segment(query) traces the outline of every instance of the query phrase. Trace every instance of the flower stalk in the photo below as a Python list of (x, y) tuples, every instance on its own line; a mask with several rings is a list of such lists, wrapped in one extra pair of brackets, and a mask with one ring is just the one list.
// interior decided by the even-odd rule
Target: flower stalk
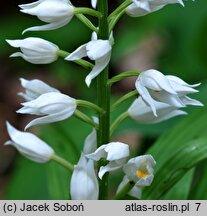
[(79, 119), (82, 120), (82, 121), (87, 123), (91, 125), (97, 130), (99, 129), (99, 128), (98, 124), (93, 121), (93, 120), (83, 113), (81, 111), (77, 110), (74, 112), (74, 116)]
[(110, 133), (112, 136), (113, 133), (116, 129), (129, 115), (127, 111), (123, 113), (115, 120), (110, 129)]
[(115, 76), (108, 81), (108, 85), (110, 85), (110, 86), (115, 83), (120, 81), (128, 77), (135, 76), (140, 76), (138, 75), (142, 72), (135, 70), (129, 70), (131, 71), (126, 71), (116, 76)]
[(82, 100), (76, 100), (77, 105), (81, 107), (84, 107), (89, 108), (93, 110), (98, 113), (103, 114), (106, 112), (100, 107), (95, 104), (88, 101)]
[(76, 8), (74, 10), (75, 14), (85, 14), (100, 18), (101, 16), (102, 18), (102, 14), (99, 12), (93, 9), (89, 8), (81, 7)]
[(126, 196), (130, 190), (134, 187), (135, 183), (132, 181), (128, 181), (128, 183), (115, 195), (114, 199), (116, 200), (120, 200)]
[(61, 157), (55, 154), (51, 156), (51, 160), (55, 161), (56, 162), (61, 165), (67, 169), (72, 172), (74, 170), (74, 166), (72, 164)]
[(76, 14), (75, 16), (83, 23), (90, 29), (94, 32), (98, 33), (98, 30), (89, 19), (82, 14)]
[(112, 105), (111, 110), (112, 111), (116, 110), (119, 106), (129, 99), (133, 98), (138, 95), (138, 94), (137, 90), (134, 90), (126, 94), (119, 99)]
[[(91, 70), (93, 68), (93, 64), (85, 60), (79, 59), (81, 60), (75, 60), (74, 62), (79, 65), (85, 68), (86, 69)], [(70, 53), (66, 51), (62, 50), (58, 50), (57, 53), (58, 56), (64, 58), (65, 58), (70, 55)]]

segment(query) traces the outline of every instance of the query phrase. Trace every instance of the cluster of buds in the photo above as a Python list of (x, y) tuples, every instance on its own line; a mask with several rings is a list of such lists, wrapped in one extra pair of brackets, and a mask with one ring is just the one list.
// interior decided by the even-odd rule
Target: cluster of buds
[[(141, 198), (142, 189), (147, 186), (151, 185), (154, 177), (154, 167), (156, 163), (152, 155), (144, 155), (129, 159), (130, 153), (128, 144), (117, 142), (102, 143), (102, 145), (98, 145), (97, 129), (99, 131), (99, 120), (95, 117), (91, 118), (85, 115), (78, 110), (78, 106), (83, 106), (91, 108), (101, 114), (107, 111), (90, 102), (78, 100), (62, 93), (58, 90), (39, 80), (28, 80), (21, 78), (21, 84), (25, 91), (18, 94), (26, 100), (17, 113), (41, 116), (28, 123), (25, 130), (32, 126), (51, 123), (65, 120), (75, 115), (86, 122), (94, 126), (91, 132), (85, 140), (83, 150), (77, 165), (73, 166), (68, 162), (56, 155), (54, 150), (47, 144), (31, 133), (19, 131), (7, 122), (7, 129), (11, 140), (4, 143), (7, 145), (12, 145), (24, 156), (33, 161), (40, 163), (45, 163), (51, 160), (58, 162), (73, 171), (70, 184), (71, 192), (70, 190), (71, 198), (75, 200), (80, 199), (99, 199), (99, 181), (102, 180), (105, 174), (119, 169), (123, 169), (124, 177), (117, 190), (117, 196), (119, 196), (125, 186), (130, 183), (134, 186), (123, 195), (128, 194), (139, 199)], [(201, 102), (186, 96), (199, 91), (193, 89), (201, 84), (190, 85), (181, 79), (175, 76), (164, 75), (157, 70), (151, 69), (140, 73), (137, 78), (135, 85), (138, 96), (126, 112), (131, 118), (141, 123), (151, 124), (160, 122), (179, 115), (184, 115), (188, 113), (179, 109), (188, 105), (203, 106)], [(100, 75), (110, 62), (112, 50), (114, 43), (113, 35), (111, 30), (109, 36), (104, 40), (98, 38), (97, 33), (100, 28), (93, 28), (91, 23), (81, 16), (82, 21), (96, 32), (92, 32), (92, 38), (86, 43), (82, 45), (71, 53), (62, 50), (56, 45), (44, 39), (32, 37), (20, 40), (6, 40), (10, 45), (16, 48), (20, 48), (21, 52), (15, 52), (10, 57), (20, 57), (29, 62), (35, 64), (48, 64), (54, 62), (61, 56), (67, 61), (72, 61), (90, 65), (90, 71), (86, 77), (85, 82), (88, 87), (94, 79)], [(100, 13), (94, 10), (97, 6), (97, 0), (91, 0), (91, 4), (94, 9), (80, 8), (76, 8), (69, 0), (39, 0), (33, 3), (20, 5), (21, 12), (35, 16), (47, 24), (42, 26), (37, 26), (25, 29), (23, 33), (30, 31), (41, 31), (57, 29), (69, 23), (75, 15), (85, 13), (92, 16), (99, 17)], [(169, 4), (179, 3), (183, 5), (182, 0), (130, 0), (127, 6), (113, 15), (119, 17), (125, 12), (130, 16), (135, 17), (139, 17), (158, 10)], [(88, 57), (95, 64), (82, 60), (84, 57)]]

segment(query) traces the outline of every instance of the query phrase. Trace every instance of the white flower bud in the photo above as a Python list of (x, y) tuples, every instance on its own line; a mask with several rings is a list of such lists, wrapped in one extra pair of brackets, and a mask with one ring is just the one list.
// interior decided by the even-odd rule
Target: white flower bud
[(136, 17), (143, 16), (161, 9), (165, 6), (169, 4), (179, 3), (180, 4), (184, 6), (183, 1), (181, 0), (132, 0), (132, 4), (127, 7), (126, 12), (129, 16)]
[(25, 60), (31, 63), (36, 64), (47, 64), (56, 61), (58, 57), (57, 52), (60, 49), (56, 45), (46, 40), (40, 38), (31, 37), (21, 40), (6, 40), (10, 45), (16, 48), (20, 48), (22, 52), (17, 52), (12, 54), (10, 57), (21, 57)]
[(49, 93), (46, 93), (33, 100), (28, 102), (22, 103), (23, 107), (17, 111), (17, 113), (26, 114), (42, 115), (44, 116), (33, 120), (27, 125), (25, 129), (35, 125), (44, 124), (60, 121), (64, 120), (72, 116), (75, 111), (77, 106), (76, 101), (76, 100), (64, 94), (57, 92), (53, 92)]
[(73, 18), (74, 14), (74, 7), (69, 0), (40, 0), (33, 3), (18, 5), (21, 9), (20, 11), (24, 13), (36, 16), (42, 21), (48, 23), (48, 24), (41, 26), (37, 26), (29, 28), (23, 31), (24, 34), (27, 31), (38, 31), (51, 30), (59, 28), (69, 23), (72, 18)]
[(96, 200), (98, 199), (99, 191), (99, 187), (97, 178), (95, 173), (94, 166), (94, 162), (91, 160), (86, 159), (86, 157), (82, 154), (78, 163), (75, 167), (72, 176), (70, 186), (70, 191), (72, 200)]
[(9, 135), (11, 138), (11, 140), (6, 142), (5, 145), (12, 145), (23, 155), (27, 158), (33, 161), (40, 163), (44, 163), (49, 161), (54, 154), (54, 150), (47, 144), (43, 141), (34, 135), (30, 133), (26, 132), (22, 132), (16, 129), (11, 125), (7, 122), (7, 128)]
[(101, 146), (93, 153), (86, 155), (86, 157), (96, 161), (98, 161), (101, 159), (105, 159), (110, 162), (105, 166), (100, 167), (100, 169), (98, 175), (101, 180), (103, 176), (106, 172), (107, 172), (116, 170), (122, 167), (125, 163), (129, 154), (129, 146), (126, 144), (118, 142), (111, 142), (111, 143), (104, 145)]
[(51, 92), (58, 92), (60, 91), (50, 86), (42, 81), (37, 79), (31, 80), (27, 80), (23, 78), (20, 78), (21, 84), (24, 89), (25, 87), (25, 93), (21, 92), (17, 94), (21, 96), (27, 101), (30, 101), (35, 99), (39, 97), (40, 95)]

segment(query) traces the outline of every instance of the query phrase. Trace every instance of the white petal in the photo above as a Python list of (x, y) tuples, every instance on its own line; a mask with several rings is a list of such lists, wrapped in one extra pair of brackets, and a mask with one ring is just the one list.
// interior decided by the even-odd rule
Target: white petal
[(109, 143), (109, 144), (105, 146), (105, 150), (107, 153), (107, 158), (105, 158), (109, 161), (117, 160), (128, 157), (129, 155), (129, 146), (126, 144), (118, 142), (113, 142)]
[[(87, 136), (84, 142), (84, 146), (83, 151), (84, 154), (89, 154), (93, 152), (97, 149), (97, 134), (96, 129), (93, 129), (91, 133)], [(98, 123), (98, 118), (94, 117), (94, 122)]]
[(98, 181), (95, 172), (94, 168), (94, 164), (92, 160), (87, 160), (83, 154), (82, 154), (80, 159), (78, 163), (75, 167), (74, 172), (73, 172), (70, 185), (71, 185), (71, 189), (70, 191), (72, 200), (97, 200), (98, 198), (99, 190)]
[(88, 55), (87, 54), (86, 48), (87, 44), (85, 44), (81, 46), (73, 52), (68, 56), (64, 59), (70, 61), (78, 60)]
[(98, 40), (98, 37), (96, 32), (92, 32), (91, 41)]
[(96, 8), (97, 4), (97, 0), (91, 0), (92, 7), (95, 8)]
[(31, 127), (37, 125), (39, 125), (51, 123), (61, 121), (67, 119), (72, 116), (75, 110), (74, 108), (67, 108), (69, 109), (59, 112), (60, 113), (51, 114), (47, 116), (41, 117), (33, 120), (28, 124), (26, 125), (25, 130), (26, 130)]
[(35, 7), (41, 3), (41, 2), (46, 1), (48, 0), (39, 0), (37, 1), (32, 3), (24, 4), (19, 5), (20, 8), (23, 9), (29, 9)]
[(143, 99), (151, 108), (153, 112), (154, 116), (157, 116), (156, 110), (153, 98), (151, 96), (148, 91), (140, 82), (136, 82), (135, 85), (136, 83), (136, 88), (138, 92)]
[(90, 86), (92, 79), (93, 79), (99, 75), (105, 68), (108, 65), (111, 58), (111, 52), (107, 54), (101, 58), (95, 61), (95, 65), (92, 70), (87, 76), (85, 80), (86, 83), (88, 87)]
[(122, 167), (126, 161), (127, 160), (122, 160), (122, 163), (118, 163), (115, 161), (111, 161), (105, 166), (100, 167), (100, 169), (98, 175), (101, 180), (102, 178), (106, 172), (109, 172), (114, 171)]
[(168, 92), (164, 91), (156, 92), (150, 91), (150, 95), (153, 96), (151, 97), (157, 101), (161, 102), (174, 106), (178, 108), (185, 107), (184, 103), (182, 101), (179, 97), (178, 95), (169, 94)]
[(40, 26), (31, 27), (24, 30), (22, 33), (23, 34), (29, 31), (41, 31), (54, 30), (64, 26), (69, 23), (71, 19), (72, 17), (70, 19), (68, 18), (65, 19), (58, 22), (55, 22)]
[(149, 106), (143, 101), (141, 97), (139, 97), (139, 98), (135, 100), (128, 110), (129, 116), (133, 119), (141, 123), (148, 124), (152, 124), (160, 122), (179, 115), (186, 115), (187, 113), (183, 111), (179, 110), (178, 111), (176, 107), (173, 107), (167, 104), (155, 101), (154, 102), (157, 112), (157, 117), (154, 116)]
[(156, 70), (152, 69), (145, 71), (140, 74), (138, 78), (138, 81), (140, 76), (140, 78), (141, 84), (148, 88), (152, 90), (157, 91), (163, 90), (167, 91), (167, 92), (172, 94), (176, 94), (176, 92), (175, 92), (170, 84), (169, 80), (160, 72)]
[(186, 96), (182, 96), (184, 97), (181, 97), (182, 102), (186, 105), (199, 106), (204, 106), (204, 104), (199, 101)]
[(112, 48), (108, 40), (102, 40), (98, 39), (100, 40), (95, 40), (91, 41), (88, 43), (87, 44), (86, 48), (87, 52), (87, 56), (92, 60), (97, 60), (105, 56), (105, 55), (109, 55), (110, 52), (111, 54), (111, 50)]
[(7, 122), (7, 129), (12, 141), (6, 142), (7, 145), (10, 144), (17, 148), (17, 150), (27, 158), (36, 162), (43, 163), (49, 161), (51, 157), (54, 153), (54, 150), (44, 142), (34, 135), (30, 133), (18, 131), (11, 125)]
[(86, 157), (93, 160), (98, 161), (102, 158), (106, 158), (107, 157), (107, 153), (104, 151), (106, 150), (104, 150), (107, 145), (103, 145), (99, 147), (94, 153), (88, 154), (87, 153)]

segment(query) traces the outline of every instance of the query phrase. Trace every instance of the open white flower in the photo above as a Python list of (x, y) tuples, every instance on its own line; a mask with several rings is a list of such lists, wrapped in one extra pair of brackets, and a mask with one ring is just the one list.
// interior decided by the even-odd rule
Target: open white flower
[(179, 3), (180, 4), (184, 6), (183, 1), (181, 0), (132, 0), (132, 4), (130, 5), (126, 8), (126, 12), (129, 16), (136, 17), (143, 16), (161, 9), (165, 6), (169, 4)]
[(88, 159), (82, 154), (78, 163), (75, 167), (72, 176), (70, 186), (70, 191), (72, 200), (96, 200), (98, 199), (99, 191), (99, 187), (97, 178), (95, 173), (93, 160), (89, 159)]
[(35, 99), (39, 97), (40, 95), (51, 92), (58, 92), (60, 91), (52, 87), (40, 80), (36, 79), (31, 80), (27, 80), (23, 78), (20, 78), (21, 84), (24, 89), (25, 87), (25, 93), (21, 92), (17, 94), (21, 96), (27, 101), (30, 101)]
[(101, 180), (103, 176), (106, 172), (107, 172), (116, 170), (122, 167), (125, 163), (129, 154), (129, 146), (126, 144), (119, 142), (111, 142), (111, 143), (104, 145), (101, 146), (93, 153), (86, 155), (86, 157), (93, 160), (98, 161), (101, 159), (106, 159), (108, 162), (109, 163), (105, 166), (101, 166), (98, 175)]
[(93, 8), (96, 8), (97, 6), (97, 0), (91, 0), (91, 4)]
[(109, 40), (105, 40), (97, 39), (95, 34), (92, 35), (92, 40), (89, 42), (81, 46), (72, 53), (67, 57), (66, 56), (65, 60), (72, 61), (78, 60), (82, 58), (87, 56), (90, 59), (95, 61), (95, 64), (92, 70), (87, 76), (85, 80), (87, 86), (90, 86), (92, 80), (102, 72), (108, 64), (110, 60), (111, 56), (111, 49), (112, 51), (111, 41)]
[(154, 159), (151, 155), (142, 155), (144, 156), (139, 156), (131, 159), (123, 166), (123, 170), (126, 175), (124, 176), (123, 180), (120, 184), (117, 192), (125, 185), (129, 182), (131, 181), (135, 183), (135, 186), (130, 190), (129, 195), (131, 195), (137, 198), (140, 198), (141, 196), (141, 192), (142, 188), (148, 186), (152, 183), (154, 176), (153, 171), (154, 173), (154, 167), (156, 163)]
[(27, 125), (25, 129), (26, 129), (32, 126), (41, 124), (45, 124), (59, 121), (64, 120), (72, 116), (75, 111), (77, 106), (76, 101), (76, 100), (64, 94), (57, 92), (49, 92), (51, 93), (46, 93), (33, 100), (28, 102), (22, 103), (23, 107), (17, 111), (17, 113), (26, 114), (42, 115), (43, 117), (38, 118), (33, 120)]
[[(143, 72), (139, 75), (135, 85), (138, 92), (142, 98), (151, 108), (155, 116), (157, 116), (156, 109), (154, 101), (162, 102), (167, 104), (178, 108), (183, 107), (190, 104), (190, 98), (186, 98), (186, 94), (195, 92), (197, 91), (193, 89), (191, 85), (189, 85), (183, 81), (181, 79), (174, 76), (166, 76), (164, 75), (160, 72), (156, 70), (151, 69)], [(192, 100), (190, 105), (198, 105), (197, 101)], [(195, 86), (196, 86), (200, 84), (196, 84)]]
[(6, 40), (11, 46), (16, 48), (20, 48), (22, 52), (17, 52), (12, 54), (10, 57), (21, 57), (25, 60), (31, 63), (36, 64), (47, 64), (56, 61), (58, 57), (57, 52), (59, 50), (58, 46), (46, 40), (39, 38), (34, 37), (30, 37), (22, 40)]
[(19, 5), (21, 9), (20, 11), (24, 13), (36, 16), (42, 21), (48, 23), (48, 24), (41, 26), (37, 26), (29, 28), (23, 31), (24, 34), (27, 31), (38, 31), (51, 30), (59, 28), (69, 23), (72, 18), (73, 18), (74, 14), (74, 7), (69, 0), (40, 0), (32, 3)]
[(138, 122), (146, 124), (151, 124), (158, 123), (165, 120), (169, 119), (176, 116), (183, 115), (187, 115), (187, 113), (185, 111), (179, 110), (175, 107), (168, 104), (156, 101), (152, 99), (157, 113), (157, 116), (154, 115), (152, 111), (150, 106), (148, 106), (144, 100), (140, 97), (138, 97), (132, 104), (129, 108), (128, 111), (130, 117)]
[(16, 129), (10, 124), (7, 121), (7, 128), (9, 135), (12, 138), (4, 144), (7, 145), (11, 145), (15, 147), (19, 152), (27, 158), (33, 161), (40, 163), (44, 163), (49, 161), (54, 154), (54, 150), (47, 144), (43, 141), (31, 133), (26, 132), (22, 132)]

